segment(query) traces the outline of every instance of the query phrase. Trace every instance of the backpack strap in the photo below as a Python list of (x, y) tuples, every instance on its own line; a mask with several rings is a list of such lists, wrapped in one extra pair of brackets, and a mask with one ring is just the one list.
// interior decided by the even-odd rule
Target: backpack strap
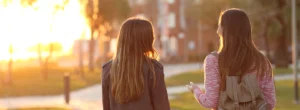
[(237, 87), (238, 89), (237, 78), (235, 77), (227, 77), (227, 79), (226, 83), (228, 83), (226, 87), (228, 87), (232, 89), (233, 90), (226, 90), (227, 92), (231, 92), (233, 95), (234, 107), (235, 105), (236, 110), (239, 110), (239, 105), (238, 92)]
[[(256, 106), (255, 94), (253, 89), (250, 89), (250, 93), (252, 101), (253, 106)], [(249, 87), (253, 87), (251, 82), (250, 81), (248, 75), (246, 79), (248, 86)]]

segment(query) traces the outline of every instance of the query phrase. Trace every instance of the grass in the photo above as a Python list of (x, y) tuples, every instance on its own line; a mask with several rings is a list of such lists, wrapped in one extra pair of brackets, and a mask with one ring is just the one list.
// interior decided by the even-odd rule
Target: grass
[(100, 74), (101, 74), (99, 70), (95, 70), (97, 71), (93, 73), (86, 73), (85, 75), (85, 79), (81, 79), (80, 75), (73, 73), (73, 69), (69, 68), (51, 67), (49, 70), (48, 80), (43, 80), (41, 73), (39, 68), (29, 68), (17, 69), (13, 71), (12, 76), (13, 82), (11, 86), (7, 85), (6, 86), (3, 82), (4, 73), (0, 73), (0, 79), (1, 83), (0, 81), (0, 98), (7, 97), (25, 96), (46, 95), (54, 95), (63, 93), (64, 89), (63, 77), (65, 72), (71, 72), (70, 77), (70, 83), (71, 81), (70, 89), (72, 90), (76, 90), (96, 84), (101, 82)]
[(203, 83), (204, 77), (204, 75), (203, 70), (199, 70), (195, 71), (187, 72), (177, 75), (176, 75), (166, 79), (165, 81), (167, 86), (175, 86), (188, 84), (191, 81), (195, 83)]
[[(203, 70), (198, 70), (196, 71), (186, 72), (175, 76), (169, 77), (171, 78), (166, 79), (166, 85), (168, 86), (172, 86), (185, 85), (192, 81), (192, 82), (197, 83), (203, 83), (204, 81), (204, 74)], [(280, 75), (285, 74), (292, 73), (292, 70), (287, 68), (275, 68), (274, 70), (273, 68), (274, 75)]]
[[(294, 95), (293, 85), (293, 81), (289, 80), (285, 81), (277, 81), (276, 84), (276, 89), (277, 99), (276, 110), (299, 110), (300, 106), (300, 104), (297, 105), (293, 103)], [(171, 107), (174, 110), (206, 110), (208, 109), (204, 108), (200, 105), (199, 105), (190, 92), (186, 92), (188, 93), (178, 94), (176, 98), (176, 99), (170, 101)]]
[(11, 110), (69, 110), (71, 109), (59, 108), (22, 108), (18, 109), (8, 109)]
[[(275, 75), (284, 74), (292, 73), (294, 71), (292, 69), (288, 68), (276, 68), (274, 69), (273, 70), (273, 71)], [(298, 71), (299, 71), (299, 70), (298, 69)]]

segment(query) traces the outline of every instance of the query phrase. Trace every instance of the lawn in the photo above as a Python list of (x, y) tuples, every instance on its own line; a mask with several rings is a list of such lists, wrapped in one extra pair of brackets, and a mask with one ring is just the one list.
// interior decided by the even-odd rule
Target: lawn
[[(300, 106), (300, 104), (297, 105), (293, 104), (294, 95), (293, 91), (293, 83), (290, 79), (289, 81), (280, 81), (276, 82), (276, 89), (277, 99), (276, 110), (299, 110)], [(193, 96), (190, 92), (186, 92), (188, 93), (178, 94), (177, 97), (175, 99), (170, 101), (171, 107), (174, 110), (207, 110), (199, 105), (196, 101)]]
[(198, 71), (187, 72), (177, 75), (171, 77), (166, 79), (165, 81), (167, 86), (175, 86), (188, 84), (191, 80), (192, 81), (195, 83), (203, 83), (204, 73), (203, 75), (203, 70), (196, 70)]
[[(274, 69), (273, 70), (273, 71), (275, 75), (286, 74), (291, 73), (294, 71), (292, 69), (288, 68), (276, 68)], [(298, 71), (299, 71), (299, 70), (298, 69)]]
[(65, 72), (70, 72), (71, 90), (75, 90), (90, 86), (101, 82), (100, 74), (101, 74), (100, 70), (96, 70), (95, 72), (91, 73), (86, 73), (85, 75), (85, 79), (81, 78), (80, 75), (76, 74), (73, 72), (74, 70), (70, 68), (53, 67), (49, 68), (49, 73), (48, 80), (43, 80), (43, 79), (40, 72), (40, 68), (26, 68), (14, 70), (12, 75), (13, 81), (12, 86), (4, 85), (3, 81), (4, 73), (0, 73), (0, 98), (6, 97), (25, 96), (46, 95), (54, 95), (63, 93), (64, 89), (63, 77)]
[[(191, 81), (195, 83), (203, 83), (204, 81), (204, 75), (203, 70), (196, 70), (198, 71), (185, 72), (185, 73), (170, 77), (171, 78), (166, 79), (166, 85), (168, 86), (172, 86), (183, 85), (187, 84)], [(285, 74), (292, 73), (292, 70), (291, 69), (283, 68), (275, 68), (274, 70), (273, 68), (274, 75), (280, 75)]]

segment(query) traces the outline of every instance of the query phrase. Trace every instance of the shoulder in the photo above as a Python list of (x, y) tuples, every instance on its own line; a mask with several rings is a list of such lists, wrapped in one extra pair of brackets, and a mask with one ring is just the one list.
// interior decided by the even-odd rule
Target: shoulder
[(108, 62), (107, 62), (102, 65), (102, 75), (104, 76), (108, 74), (110, 70), (112, 64), (112, 60)]
[(219, 53), (215, 51), (213, 52), (212, 52), (206, 56), (205, 61), (205, 62), (212, 61), (217, 61), (218, 59)]
[(163, 69), (163, 65), (158, 61), (154, 59), (152, 59), (152, 62), (155, 68)]
[(107, 62), (102, 65), (102, 69), (109, 67), (112, 63), (112, 60), (111, 60)]
[(158, 61), (154, 59), (151, 59), (151, 61), (154, 67), (155, 75), (153, 76), (153, 74), (150, 74), (149, 78), (152, 79), (153, 79), (153, 77), (156, 77), (156, 79), (164, 79), (165, 74), (164, 73), (164, 68), (162, 64)]

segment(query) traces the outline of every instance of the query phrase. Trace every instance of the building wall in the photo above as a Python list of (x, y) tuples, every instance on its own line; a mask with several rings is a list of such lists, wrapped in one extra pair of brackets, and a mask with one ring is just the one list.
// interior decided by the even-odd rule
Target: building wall
[[(205, 57), (209, 53), (216, 50), (218, 45), (218, 37), (215, 31), (212, 31), (208, 29), (196, 20), (191, 19), (184, 15), (185, 10), (185, 0), (128, 0), (131, 8), (131, 12), (130, 16), (142, 16), (150, 20), (153, 24), (155, 31), (156, 39), (155, 43), (155, 47), (159, 53), (162, 61), (170, 62), (171, 61), (179, 62), (192, 61), (199, 61), (199, 59)], [(115, 30), (109, 33), (110, 39), (106, 43), (106, 48), (104, 49), (108, 56), (112, 56), (111, 48), (116, 44), (117, 33), (119, 28), (115, 28)]]

